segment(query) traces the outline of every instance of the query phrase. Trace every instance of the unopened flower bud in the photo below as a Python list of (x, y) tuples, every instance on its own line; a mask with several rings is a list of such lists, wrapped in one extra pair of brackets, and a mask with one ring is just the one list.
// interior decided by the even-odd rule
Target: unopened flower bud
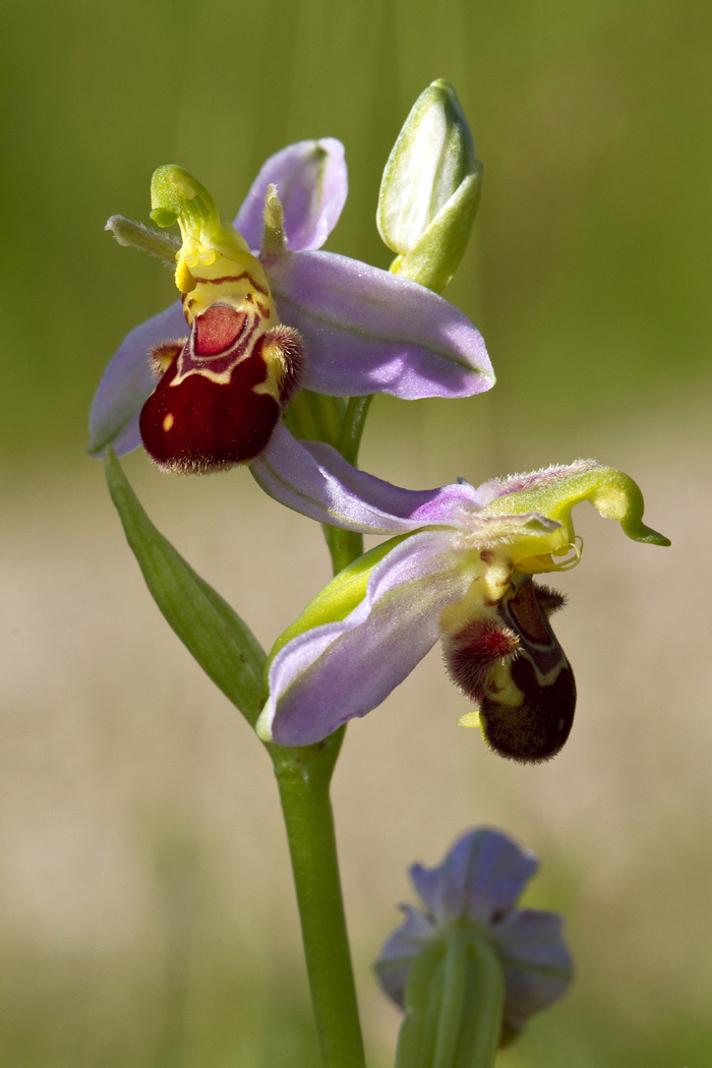
[(439, 292), (445, 288), (462, 259), (476, 213), (481, 189), (482, 165), (476, 158), (472, 136), (454, 89), (444, 80), (438, 79), (422, 92), (410, 112), (392, 150), (384, 171), (378, 202), (377, 223), (382, 240), (398, 255), (390, 270)]

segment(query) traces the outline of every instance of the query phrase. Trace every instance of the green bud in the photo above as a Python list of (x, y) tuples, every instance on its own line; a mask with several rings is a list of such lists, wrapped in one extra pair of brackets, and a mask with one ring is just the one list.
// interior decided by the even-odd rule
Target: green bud
[(476, 158), (472, 136), (453, 87), (440, 78), (421, 93), (410, 112), (391, 152), (383, 174), (377, 212), (378, 229), (385, 244), (398, 255), (390, 270), (439, 292), (446, 287), (464, 254), (479, 202), (483, 165)]

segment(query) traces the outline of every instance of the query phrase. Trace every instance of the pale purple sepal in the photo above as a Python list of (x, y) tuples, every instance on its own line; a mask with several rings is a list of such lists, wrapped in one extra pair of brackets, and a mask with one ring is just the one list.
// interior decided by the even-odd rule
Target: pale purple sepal
[(522, 850), (507, 836), (495, 830), (479, 829), (462, 836), (439, 866), (428, 869), (417, 863), (410, 868), (410, 875), (417, 892), (437, 922), (445, 922), (465, 916), (490, 924), (497, 915), (509, 912), (538, 868), (534, 855)]
[(571, 982), (573, 975), (573, 963), (563, 936), (561, 917), (555, 913), (526, 909), (512, 913), (492, 928), (492, 936), (502, 963), (505, 983), (505, 1022), (512, 1031), (521, 1031), (530, 1015), (545, 1008), (563, 996)]
[(440, 865), (430, 869), (415, 864), (410, 870), (414, 885), (428, 911), (424, 914), (406, 905), (406, 919), (384, 944), (376, 964), (377, 975), (386, 993), (400, 1006), (404, 1007), (404, 993), (413, 960), (422, 947), (438, 935), (442, 927), (454, 921), (471, 921), (475, 929), (489, 939), (497, 953), (502, 967), (505, 986), (504, 1024), (511, 1031), (521, 1030), (530, 1015), (548, 1006), (564, 994), (573, 977), (573, 965), (563, 935), (561, 918), (557, 914), (534, 910), (515, 910), (516, 901), (537, 867), (536, 859), (500, 832), (485, 827), (468, 832), (459, 839)]
[(383, 987), (392, 1000), (402, 1007), (404, 1003), (405, 989), (413, 958), (432, 938), (434, 929), (432, 919), (408, 904), (400, 906), (406, 917), (403, 923), (387, 940), (381, 949), (376, 968), (379, 979)]
[(129, 331), (105, 369), (91, 406), (89, 425), (90, 438), (87, 451), (100, 456), (110, 444), (118, 456), (129, 452), (141, 444), (138, 419), (142, 405), (155, 388), (156, 382), (150, 367), (149, 350), (158, 343), (185, 337), (188, 331), (180, 303), (176, 303)]
[(361, 532), (394, 534), (414, 530), (424, 525), (447, 524), (459, 525), (477, 505), (476, 489), (466, 483), (458, 483), (433, 490), (415, 491), (401, 488), (355, 468), (330, 446), (296, 439), (281, 423), (275, 430), (267, 448), (251, 465), (251, 472), (262, 489), (279, 502), (317, 521)]
[(300, 141), (278, 152), (266, 161), (252, 185), (234, 221), (234, 225), (253, 250), (261, 248), (265, 195), (269, 184), (275, 184), (284, 210), (285, 229), (289, 250), (296, 251), (320, 248), (338, 221), (347, 196), (348, 186), (347, 173), (343, 145), (334, 138)]
[(366, 597), (344, 620), (316, 627), (289, 641), (273, 660), (269, 674), (269, 698), (258, 727), (263, 738), (270, 735), (278, 745), (307, 745), (322, 740), (351, 718), (362, 716), (378, 705), (406, 677), (439, 637), (438, 618), (444, 606), (463, 595), (472, 577), (464, 575), (450, 548), (450, 533), (442, 531), (431, 531), (413, 535), (392, 549), (370, 575)]
[(327, 252), (306, 252), (296, 256), (286, 254), (265, 262), (281, 321), (297, 328), (303, 334), (307, 356), (303, 385), (312, 390), (334, 396), (363, 395), (381, 391), (406, 399), (468, 396), (491, 389), (495, 379), (483, 339), (469, 319), (442, 298), (422, 286), (355, 260)]

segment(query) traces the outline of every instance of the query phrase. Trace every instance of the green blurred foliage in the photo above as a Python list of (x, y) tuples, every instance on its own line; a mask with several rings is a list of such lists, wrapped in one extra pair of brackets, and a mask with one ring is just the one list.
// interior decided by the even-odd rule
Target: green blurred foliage
[[(0, 184), (4, 316), (2, 453), (6, 471), (61, 455), (73, 466), (81, 456), (88, 404), (105, 361), (128, 328), (174, 299), (170, 274), (157, 262), (116, 246), (102, 228), (115, 211), (147, 220), (149, 177), (157, 164), (178, 161), (209, 186), (226, 217), (236, 211), (262, 159), (291, 140), (331, 135), (345, 141), (350, 169), (351, 197), (329, 247), (383, 266), (389, 262), (373, 220), (381, 170), (401, 123), (420, 89), (438, 75), (453, 81), (471, 123), (486, 175), (476, 234), (449, 296), (482, 326), (500, 379), (495, 392), (478, 399), (477, 419), (505, 443), (552, 426), (571, 435), (593, 420), (604, 428), (674, 400), (681, 405), (709, 380), (705, 342), (711, 323), (706, 264), (712, 226), (707, 187), (712, 158), (708, 129), (710, 7), (695, 0), (650, 0), (642, 6), (606, 0), (520, 0), (504, 5), (443, 0), (437, 8), (423, 0), (269, 1), (255, 8), (219, 0), (124, 0), (124, 4), (5, 0), (2, 32), (3, 162)], [(300, 962), (249, 962), (210, 925), (210, 907), (184, 901), (192, 880), (181, 865), (167, 875), (163, 949), (137, 947), (133, 960), (94, 970), (87, 959), (45, 961), (40, 946), (9, 952), (14, 978), (5, 975), (0, 1059), (14, 1068), (111, 1065), (204, 1068), (314, 1065), (316, 1057)], [(512, 1068), (703, 1065), (712, 1059), (712, 1027), (665, 988), (615, 991), (616, 977), (595, 972), (596, 937), (580, 917), (578, 948), (585, 970), (571, 1000), (533, 1026), (524, 1044), (502, 1057)], [(563, 876), (539, 903), (570, 907)], [(458, 402), (447, 413), (458, 412), (464, 441), (471, 409)], [(413, 415), (379, 398), (378, 404), (408, 424)]]

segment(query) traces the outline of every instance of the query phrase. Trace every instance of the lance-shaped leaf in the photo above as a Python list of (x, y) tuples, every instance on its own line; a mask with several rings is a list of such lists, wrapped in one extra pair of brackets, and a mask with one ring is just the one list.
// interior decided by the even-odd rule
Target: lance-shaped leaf
[(265, 698), (263, 679), (265, 654), (248, 627), (226, 601), (195, 572), (150, 520), (129, 483), (114, 453), (110, 449), (105, 462), (108, 487), (120, 517), (129, 544), (138, 562), (149, 590), (165, 619), (209, 677), (253, 726), (256, 720)]

